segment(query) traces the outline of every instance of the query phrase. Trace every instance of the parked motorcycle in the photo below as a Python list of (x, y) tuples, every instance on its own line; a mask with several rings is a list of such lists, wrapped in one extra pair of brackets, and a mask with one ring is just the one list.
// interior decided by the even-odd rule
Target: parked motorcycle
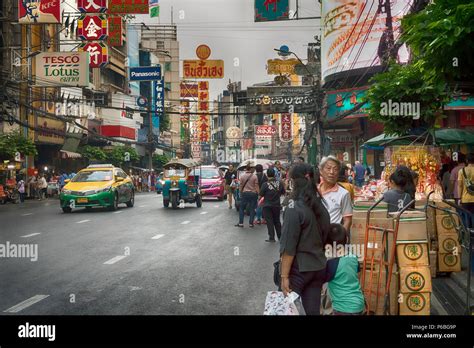
[(20, 195), (18, 189), (14, 187), (7, 187), (5, 191), (4, 190), (6, 197), (2, 202), (2, 204), (6, 204), (8, 202), (12, 202), (10, 203), (16, 204), (20, 203)]

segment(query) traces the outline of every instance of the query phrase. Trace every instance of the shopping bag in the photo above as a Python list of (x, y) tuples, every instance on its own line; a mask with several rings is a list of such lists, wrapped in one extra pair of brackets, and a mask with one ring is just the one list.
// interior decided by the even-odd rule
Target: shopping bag
[(286, 298), (282, 292), (278, 291), (269, 291), (267, 295), (265, 303), (264, 315), (300, 315), (297, 304), (295, 303), (300, 296), (293, 291)]

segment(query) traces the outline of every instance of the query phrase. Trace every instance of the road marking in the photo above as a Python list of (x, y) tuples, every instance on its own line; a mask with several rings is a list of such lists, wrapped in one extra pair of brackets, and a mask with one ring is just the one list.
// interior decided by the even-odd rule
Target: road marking
[(33, 213), (24, 213), (26, 214), (22, 214), (22, 216), (26, 216), (33, 215)]
[(146, 205), (142, 205), (138, 207), (143, 208), (147, 207), (147, 205)]
[(82, 224), (83, 223), (91, 221), (89, 220), (82, 220), (75, 223), (80, 224)]
[(103, 263), (106, 264), (110, 265), (115, 263), (127, 257), (127, 255), (121, 255), (117, 256)]
[(204, 215), (208, 213), (209, 212), (201, 212), (200, 215)]
[(26, 238), (41, 234), (42, 233), (32, 233), (34, 234), (24, 235), (26, 236), (21, 236), (22, 238)]
[(185, 221), (180, 224), (186, 225), (184, 224), (188, 224), (191, 222), (189, 221)]
[(151, 238), (154, 239), (158, 239), (164, 236), (164, 234), (159, 234), (153, 237)]
[(3, 312), (14, 313), (16, 313), (21, 311), (26, 308), (31, 306), (40, 301), (50, 296), (48, 295), (36, 295), (32, 297), (8, 309)]
[(114, 212), (114, 214), (118, 214), (124, 212), (122, 211), (118, 211)]

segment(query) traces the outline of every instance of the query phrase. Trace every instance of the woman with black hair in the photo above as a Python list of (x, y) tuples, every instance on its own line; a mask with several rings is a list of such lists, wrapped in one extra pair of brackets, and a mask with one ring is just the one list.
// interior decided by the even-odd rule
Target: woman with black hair
[(281, 266), (281, 288), (284, 294), (294, 291), (301, 297), (303, 306), (307, 315), (320, 315), (321, 289), (325, 279), (326, 259), (324, 248), (330, 229), (330, 219), (329, 214), (322, 202), (317, 190), (314, 169), (307, 164), (297, 164), (291, 170), (290, 175), (293, 185), (293, 190), (289, 204), (285, 210), (280, 244)]
[(413, 191), (413, 196), (414, 194), (414, 184), (411, 172), (407, 167), (403, 166), (399, 166), (391, 175), (389, 179), (391, 189), (384, 193), (383, 197), (383, 201), (388, 204), (388, 212), (398, 212), (411, 202), (415, 198), (409, 193)]

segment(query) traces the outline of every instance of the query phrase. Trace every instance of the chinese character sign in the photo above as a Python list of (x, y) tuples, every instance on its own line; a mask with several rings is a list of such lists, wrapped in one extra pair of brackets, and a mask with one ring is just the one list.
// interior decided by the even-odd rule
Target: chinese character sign
[(110, 46), (121, 46), (123, 45), (122, 24), (122, 17), (118, 16), (108, 16), (108, 34), (107, 44)]
[(155, 129), (159, 131), (160, 125), (159, 120), (160, 122), (160, 118), (164, 113), (164, 79), (159, 79), (161, 80), (157, 80), (153, 81), (154, 103), (155, 103), (153, 116), (152, 117), (153, 130), (155, 131)]
[(149, 14), (149, 5), (148, 0), (109, 0), (108, 9), (108, 14)]
[(289, 0), (255, 0), (255, 22), (284, 20), (289, 19)]
[(206, 81), (201, 81), (198, 85), (198, 127), (199, 141), (204, 142), (209, 142), (210, 136), (210, 121), (208, 111), (209, 113), (209, 83)]
[(287, 142), (291, 141), (293, 137), (292, 130), (292, 119), (291, 114), (287, 113), (283, 114), (281, 114), (281, 123), (280, 121), (281, 127), (281, 135), (280, 137), (281, 141)]
[(82, 15), (78, 21), (78, 27), (77, 31), (78, 35), (81, 40), (91, 41), (96, 40), (102, 40), (106, 38), (108, 34), (108, 25), (106, 17), (102, 15)]
[(87, 52), (89, 53), (89, 66), (92, 68), (99, 68), (105, 66), (108, 62), (108, 49), (106, 45), (102, 43), (92, 42), (84, 43), (79, 46), (78, 51)]
[(107, 11), (107, 0), (78, 0), (78, 8), (80, 12), (85, 13), (103, 13)]

